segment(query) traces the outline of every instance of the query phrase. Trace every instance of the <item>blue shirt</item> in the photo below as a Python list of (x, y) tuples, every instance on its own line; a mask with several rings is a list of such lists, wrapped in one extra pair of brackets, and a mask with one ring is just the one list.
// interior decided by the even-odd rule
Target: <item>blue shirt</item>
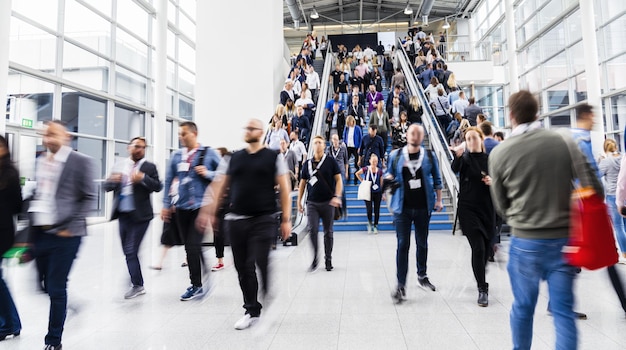
[(485, 153), (488, 154), (493, 150), (493, 148), (499, 145), (499, 141), (496, 140), (490, 137), (484, 139)]
[(591, 134), (589, 130), (582, 129), (578, 128), (571, 128), (572, 136), (575, 141), (580, 149), (586, 157), (588, 162), (591, 166), (595, 173), (598, 179), (602, 179), (602, 175), (596, 162), (593, 155), (591, 141)]
[(190, 169), (186, 171), (178, 165), (186, 163), (183, 160), (183, 150), (179, 150), (173, 153), (169, 163), (166, 169), (166, 178), (164, 188), (163, 208), (171, 208), (169, 193), (170, 187), (174, 178), (177, 177), (179, 181), (177, 208), (187, 210), (194, 210), (201, 207), (205, 191), (208, 185), (214, 178), (221, 158), (215, 150), (207, 147), (203, 164), (208, 170), (206, 176), (203, 178), (195, 172), (194, 167), (198, 165), (200, 155), (205, 147), (200, 147), (187, 161)]

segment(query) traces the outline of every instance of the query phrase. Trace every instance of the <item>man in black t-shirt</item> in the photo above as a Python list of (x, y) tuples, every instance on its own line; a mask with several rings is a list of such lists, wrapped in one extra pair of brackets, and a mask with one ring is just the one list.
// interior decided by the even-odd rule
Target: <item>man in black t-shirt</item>
[(310, 271), (318, 270), (318, 242), (319, 220), (322, 219), (324, 231), (325, 269), (330, 272), (333, 268), (332, 261), (333, 237), (333, 222), (335, 207), (340, 207), (342, 202), (343, 184), (339, 167), (333, 159), (324, 154), (325, 146), (325, 139), (320, 135), (313, 137), (312, 144), (314, 151), (314, 156), (306, 161), (302, 167), (297, 204), (299, 212), (305, 212), (301, 202), (306, 189), (307, 197), (306, 208), (314, 256)]
[(196, 224), (203, 232), (210, 221), (214, 226), (218, 224), (214, 214), (225, 189), (229, 188), (228, 205), (229, 211), (224, 218), (224, 229), (230, 234), (232, 251), (241, 289), (243, 293), (245, 315), (234, 324), (235, 329), (246, 329), (258, 321), (262, 306), (258, 300), (258, 283), (256, 273), (257, 265), (261, 274), (264, 296), (267, 297), (269, 288), (268, 273), (268, 255), (277, 231), (277, 212), (275, 186), (278, 185), (280, 190), (281, 218), (280, 230), (283, 239), (287, 239), (291, 233), (291, 202), (289, 196), (291, 189), (287, 166), (282, 155), (273, 150), (265, 148), (261, 141), (263, 134), (264, 125), (261, 120), (253, 119), (247, 123), (245, 138), (248, 147), (233, 154), (228, 164), (223, 163), (218, 170), (219, 175), (206, 192), (202, 209)]

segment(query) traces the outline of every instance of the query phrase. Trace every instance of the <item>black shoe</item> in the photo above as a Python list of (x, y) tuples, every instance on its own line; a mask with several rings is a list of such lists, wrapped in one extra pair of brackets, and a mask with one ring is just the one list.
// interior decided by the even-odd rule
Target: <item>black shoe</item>
[(436, 287), (429, 281), (428, 277), (418, 277), (418, 281), (421, 286), (424, 287), (429, 288), (433, 291), (436, 291)]
[(0, 333), (0, 341), (5, 340), (7, 337), (12, 336), (13, 338), (16, 337), (20, 335), (20, 330), (18, 330), (18, 331), (6, 333)]
[(309, 269), (309, 272), (313, 272), (317, 271), (318, 267), (318, 261), (316, 260), (314, 260), (311, 265)]
[(587, 315), (584, 313), (579, 312), (575, 312), (576, 317), (580, 320), (587, 320)]
[(55, 346), (53, 345), (47, 344), (46, 346), (45, 344), (44, 350), (60, 350), (62, 349), (62, 345), (60, 344)]
[(406, 291), (404, 287), (398, 287), (394, 293), (393, 292), (392, 297), (396, 303), (400, 303), (406, 299)]
[(332, 264), (331, 259), (326, 259), (325, 264), (325, 268), (327, 271), (331, 271), (333, 268)]
[(488, 295), (487, 291), (481, 290), (479, 292), (478, 300), (477, 302), (479, 306), (483, 307), (487, 307), (488, 305)]

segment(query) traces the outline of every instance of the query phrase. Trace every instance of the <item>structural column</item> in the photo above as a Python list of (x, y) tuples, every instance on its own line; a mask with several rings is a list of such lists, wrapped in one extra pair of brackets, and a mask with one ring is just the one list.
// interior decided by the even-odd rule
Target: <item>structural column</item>
[(514, 11), (513, 0), (505, 0), (505, 21), (506, 25), (507, 47), (509, 82), (509, 95), (519, 91), (519, 79), (517, 55), (517, 48), (515, 26)]
[[(167, 10), (168, 0), (159, 0), (155, 3), (156, 11), (156, 26), (153, 31), (155, 38), (155, 56), (154, 76), (155, 80), (154, 89), (154, 112), (153, 135), (152, 139), (154, 154), (153, 159), (155, 159), (159, 174), (165, 178), (166, 159), (170, 159), (167, 152), (166, 137), (166, 116), (167, 102), (168, 98), (166, 89), (167, 75), (167, 33), (168, 27)], [(155, 208), (161, 208), (159, 203)], [(155, 200), (155, 204), (161, 202)], [(160, 198), (160, 196), (154, 196), (153, 197)]]
[[(4, 96), (5, 106), (6, 104), (7, 90), (7, 86), (9, 66), (8, 62), (9, 60), (10, 34), (10, 25), (12, 1), (10, 0), (0, 1), (0, 96)], [(4, 136), (6, 129), (6, 117), (2, 116), (0, 119), (0, 135)]]
[(268, 123), (279, 100), (279, 93), (286, 76), (284, 63), (283, 14), (282, 1), (272, 0), (259, 2), (247, 1), (225, 1), (217, 3), (212, 1), (197, 1), (196, 80), (195, 120), (199, 128), (199, 142), (215, 147), (226, 147), (230, 149), (245, 148), (243, 127), (250, 118), (257, 118)]
[[(587, 103), (593, 106), (595, 115), (594, 127), (591, 133), (592, 150), (596, 156), (603, 150), (604, 134), (603, 111), (601, 97), (601, 83), (598, 54), (597, 50), (584, 50), (585, 68), (585, 73), (587, 85)], [(581, 27), (583, 46), (589, 48), (597, 48), (595, 13), (593, 2), (592, 0), (580, 0)]]

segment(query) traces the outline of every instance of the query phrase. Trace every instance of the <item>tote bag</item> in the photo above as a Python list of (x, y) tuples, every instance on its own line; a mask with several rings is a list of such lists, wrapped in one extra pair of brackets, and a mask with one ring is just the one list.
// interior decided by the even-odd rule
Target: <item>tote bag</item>
[[(363, 180), (359, 185), (358, 189), (357, 198), (359, 200), (371, 201), (371, 193), (372, 181), (370, 180)], [(370, 175), (370, 170), (368, 166), (368, 171), (366, 176), (365, 179), (371, 178)]]
[(572, 200), (570, 206), (570, 238), (568, 244), (563, 249), (565, 259), (571, 265), (592, 270), (614, 265), (618, 262), (618, 254), (616, 249), (612, 226), (606, 205), (600, 196), (591, 188), (576, 188), (572, 193)]

